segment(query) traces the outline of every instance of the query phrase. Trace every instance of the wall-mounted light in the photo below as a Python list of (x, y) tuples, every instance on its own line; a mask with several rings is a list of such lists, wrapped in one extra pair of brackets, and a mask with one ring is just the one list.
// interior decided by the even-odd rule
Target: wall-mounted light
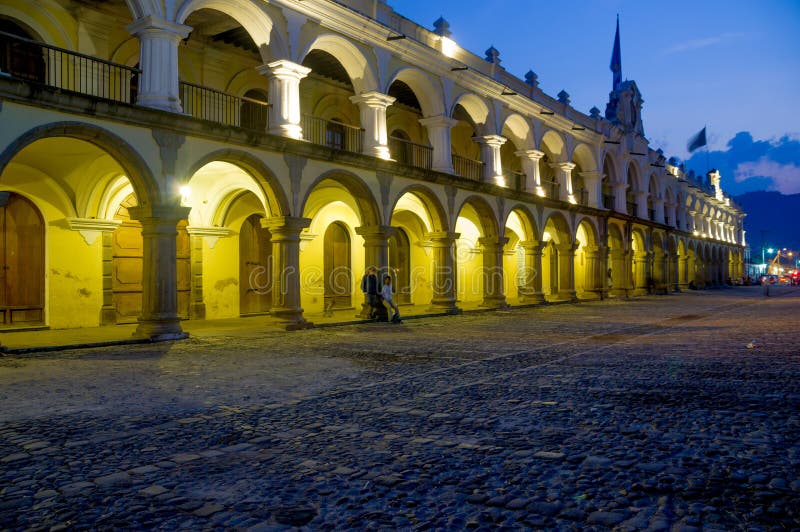
[(404, 34), (398, 34), (396, 35), (390, 35), (387, 37), (387, 41), (394, 41), (399, 40), (406, 39), (406, 35)]
[(443, 54), (447, 57), (451, 58), (455, 56), (458, 49), (458, 45), (450, 38), (445, 36), (441, 36), (441, 50)]
[(462, 66), (452, 67), (451, 67), (450, 71), (465, 71), (469, 69), (469, 67), (465, 65)]
[(518, 94), (517, 93), (507, 88), (504, 88), (501, 94), (503, 96), (515, 96)]
[(179, 187), (179, 191), (181, 198), (181, 205), (186, 206), (188, 205), (191, 198), (191, 189), (189, 185), (183, 185)]

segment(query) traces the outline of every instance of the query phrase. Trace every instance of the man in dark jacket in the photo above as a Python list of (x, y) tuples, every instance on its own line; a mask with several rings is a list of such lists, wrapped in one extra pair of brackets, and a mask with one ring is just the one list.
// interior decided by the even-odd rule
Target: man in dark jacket
[(378, 290), (378, 285), (377, 270), (373, 265), (367, 268), (367, 272), (363, 277), (361, 283), (361, 290), (366, 295), (368, 303), (370, 307), (370, 319), (374, 318), (376, 308), (379, 303), (378, 298), (379, 291)]

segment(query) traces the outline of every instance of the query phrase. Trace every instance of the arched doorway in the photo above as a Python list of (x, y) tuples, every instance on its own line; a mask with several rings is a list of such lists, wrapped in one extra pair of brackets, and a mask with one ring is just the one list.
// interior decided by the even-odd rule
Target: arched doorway
[(240, 315), (264, 314), (271, 309), (272, 287), (272, 268), (271, 235), (268, 229), (261, 227), (262, 216), (258, 214), (252, 214), (243, 222), (239, 235), (240, 276), (239, 280), (240, 292)]
[(352, 281), (351, 268), (351, 243), (347, 228), (341, 222), (333, 222), (327, 228), (324, 237), (324, 304), (326, 312), (337, 308), (348, 308), (352, 307), (351, 292)]
[(41, 323), (44, 321), (44, 224), (38, 209), (28, 200), (20, 195), (8, 192), (0, 192), (0, 312), (3, 318), (2, 325), (6, 326)]
[(393, 279), (393, 288), (397, 304), (403, 304), (410, 303), (411, 299), (410, 251), (410, 246), (409, 237), (403, 229), (397, 228), (395, 232), (389, 239), (389, 268), (392, 273)]
[[(142, 227), (138, 220), (131, 219), (128, 209), (138, 205), (135, 194), (130, 194), (120, 204), (114, 216), (122, 224), (112, 233), (112, 304), (116, 312), (116, 324), (137, 323), (142, 308), (143, 239), (141, 234)], [(181, 319), (188, 319), (191, 296), (191, 278), (190, 239), (186, 228), (187, 222), (183, 220), (177, 224), (176, 254), (178, 314)]]

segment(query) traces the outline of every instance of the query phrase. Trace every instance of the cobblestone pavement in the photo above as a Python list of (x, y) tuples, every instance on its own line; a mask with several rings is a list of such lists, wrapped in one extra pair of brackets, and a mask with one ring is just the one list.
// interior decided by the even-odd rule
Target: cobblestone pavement
[(610, 301), (407, 321), (403, 325), (373, 324), (243, 337), (219, 336), (168, 344), (129, 346), (0, 359), (0, 529), (102, 529), (123, 528), (270, 530), (297, 526), (315, 530), (386, 529), (743, 530), (800, 529), (800, 336), (797, 332), (800, 291), (785, 287), (779, 297), (763, 298), (759, 288), (738, 288), (623, 301)]

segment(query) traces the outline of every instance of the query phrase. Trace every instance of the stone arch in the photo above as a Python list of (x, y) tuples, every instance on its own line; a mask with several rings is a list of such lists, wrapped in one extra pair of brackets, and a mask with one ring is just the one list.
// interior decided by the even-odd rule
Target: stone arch
[(559, 160), (550, 160), (551, 163), (562, 161), (562, 160), (566, 155), (566, 141), (560, 133), (553, 129), (549, 129), (544, 134), (540, 143), (540, 149), (545, 152), (552, 154), (553, 158)]
[[(505, 120), (502, 127), (502, 132), (513, 146), (517, 150), (535, 149), (535, 144), (532, 128), (526, 119), (517, 113), (511, 113)], [(507, 130), (510, 134), (504, 134)]]
[(634, 227), (631, 231), (631, 238), (630, 242), (632, 259), (632, 273), (630, 278), (633, 280), (633, 285), (634, 295), (643, 295), (647, 293), (650, 282), (650, 278), (652, 274), (650, 266), (650, 250), (648, 246), (648, 239), (642, 228), (638, 227)]
[(584, 143), (579, 143), (573, 151), (572, 158), (584, 171), (598, 171), (597, 163), (593, 154), (589, 146)]
[(186, 173), (190, 180), (185, 184), (190, 184), (192, 178), (200, 169), (213, 162), (225, 162), (242, 169), (254, 181), (260, 192), (259, 196), (264, 204), (265, 214), (269, 216), (291, 216), (291, 208), (287, 197), (281, 184), (276, 176), (264, 162), (249, 153), (233, 149), (222, 149), (208, 154), (193, 162)]
[(630, 268), (629, 270), (627, 255), (628, 249), (622, 228), (615, 223), (609, 221), (607, 231), (608, 259), (608, 270), (606, 274), (610, 296), (623, 297), (628, 295)]
[(473, 208), (479, 217), (480, 227), (482, 237), (495, 238), (499, 237), (499, 226), (497, 220), (497, 216), (495, 212), (486, 200), (479, 196), (473, 195), (464, 199), (456, 210), (457, 214), (456, 219), (461, 215), (467, 205)]
[(407, 194), (411, 194), (419, 199), (425, 208), (426, 212), (431, 224), (430, 231), (449, 231), (449, 226), (444, 206), (434, 192), (425, 185), (418, 185), (416, 184), (407, 186), (399, 191), (390, 207), (390, 212), (394, 212), (400, 199)]
[(75, 122), (56, 122), (35, 127), (21, 135), (6, 148), (0, 155), (0, 175), (14, 157), (27, 146), (38, 140), (54, 137), (66, 137), (86, 141), (96, 146), (110, 155), (122, 168), (130, 180), (136, 194), (140, 206), (152, 203), (169, 202), (177, 198), (177, 191), (173, 191), (174, 196), (162, 197), (157, 181), (142, 156), (130, 145), (126, 141), (109, 130), (91, 124)]
[(313, 50), (319, 50), (329, 53), (339, 61), (349, 76), (355, 92), (357, 94), (378, 89), (376, 68), (359, 48), (345, 38), (332, 34), (323, 34), (318, 36), (305, 47), (300, 55), (301, 61)]
[(574, 288), (574, 251), (572, 233), (569, 223), (560, 211), (553, 211), (546, 217), (542, 226), (542, 236), (540, 240), (543, 244), (542, 253), (542, 275), (543, 291), (548, 301), (574, 300), (576, 296)]
[(35, 11), (22, 11), (4, 2), (0, 7), (0, 17), (10, 20), (31, 34), (35, 40), (66, 49), (75, 50), (77, 46), (67, 29), (69, 25), (58, 23), (53, 23), (53, 11), (60, 11), (56, 16), (60, 20), (71, 20), (73, 16), (56, 4), (51, 2), (46, 10)]
[(461, 106), (473, 122), (476, 128), (476, 134), (490, 134), (494, 132), (491, 129), (491, 111), (486, 102), (474, 94), (466, 92), (455, 99), (450, 110), (449, 116), (454, 117), (457, 106)]
[(444, 114), (445, 110), (443, 90), (440, 83), (431, 79), (427, 74), (417, 68), (409, 67), (402, 67), (393, 74), (386, 85), (383, 92), (387, 95), (392, 84), (396, 81), (401, 81), (411, 88), (420, 103), (424, 117), (436, 116)]
[(367, 185), (359, 176), (343, 170), (332, 170), (319, 176), (309, 185), (301, 202), (299, 211), (306, 217), (312, 217), (313, 213), (308, 212), (308, 199), (321, 183), (327, 180), (333, 181), (347, 190), (355, 201), (362, 226), (380, 225), (382, 219), (378, 205), (374, 195)]
[[(218, 11), (231, 17), (245, 29), (256, 45), (262, 58), (265, 62), (271, 60), (275, 55), (269, 49), (273, 32), (273, 22), (268, 13), (259, 7), (259, 4), (246, 0), (188, 0), (177, 10), (175, 21), (181, 25), (192, 13), (202, 9), (210, 9)], [(285, 52), (286, 46), (280, 41), (274, 44), (279, 48), (281, 52)], [(277, 32), (273, 35), (277, 37)]]

